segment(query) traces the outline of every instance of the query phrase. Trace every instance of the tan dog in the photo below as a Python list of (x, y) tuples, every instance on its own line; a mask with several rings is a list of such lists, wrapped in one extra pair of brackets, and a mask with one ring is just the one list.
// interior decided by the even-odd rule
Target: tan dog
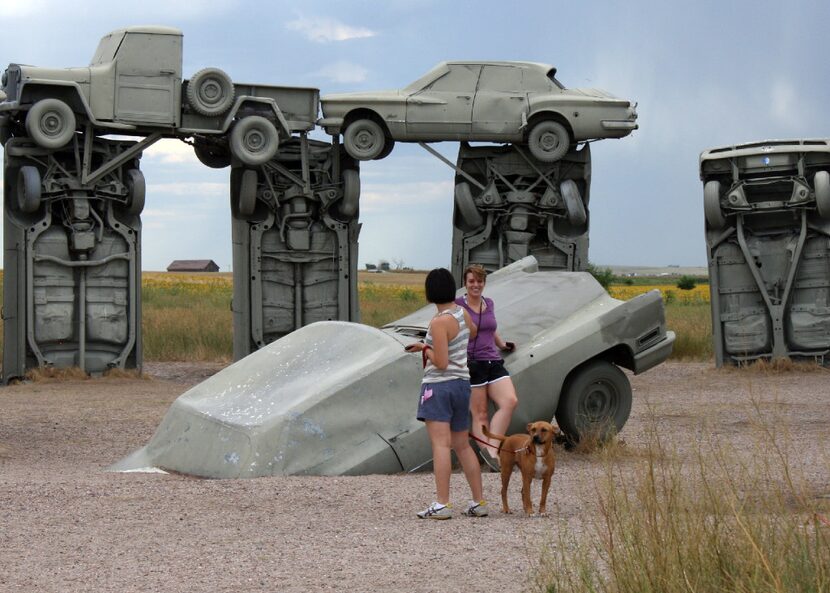
[(546, 515), (546, 500), (555, 466), (555, 454), (552, 444), (559, 431), (557, 427), (545, 421), (538, 421), (527, 424), (528, 434), (500, 435), (489, 432), (486, 427), (482, 426), (485, 436), (502, 441), (499, 452), (502, 486), (501, 494), (504, 513), (510, 513), (507, 498), (507, 490), (514, 465), (518, 466), (522, 476), (522, 500), (525, 513), (529, 515), (533, 514), (533, 507), (530, 494), (531, 483), (534, 478), (542, 478), (542, 487), (539, 514)]

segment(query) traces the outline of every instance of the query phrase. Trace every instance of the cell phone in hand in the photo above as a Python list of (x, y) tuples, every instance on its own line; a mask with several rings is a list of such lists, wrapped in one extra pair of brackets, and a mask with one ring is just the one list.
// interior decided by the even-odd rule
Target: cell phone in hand
[(505, 344), (505, 350), (509, 352), (513, 352), (516, 348), (516, 344), (514, 342), (510, 341), (506, 341)]

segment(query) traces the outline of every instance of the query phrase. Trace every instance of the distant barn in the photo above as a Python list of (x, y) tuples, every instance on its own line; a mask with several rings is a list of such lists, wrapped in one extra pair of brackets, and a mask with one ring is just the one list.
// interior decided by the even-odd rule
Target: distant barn
[(219, 266), (212, 260), (174, 260), (167, 268), (167, 272), (219, 272)]

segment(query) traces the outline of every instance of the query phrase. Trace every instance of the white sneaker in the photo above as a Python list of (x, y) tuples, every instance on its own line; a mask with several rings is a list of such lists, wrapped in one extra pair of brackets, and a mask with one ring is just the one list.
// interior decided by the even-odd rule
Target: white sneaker
[(440, 520), (449, 519), (452, 517), (452, 508), (450, 504), (444, 505), (438, 502), (433, 502), (428, 508), (423, 511), (417, 513), (418, 517), (423, 519), (427, 518)]
[(467, 508), (463, 511), (463, 515), (471, 517), (483, 517), (488, 516), (489, 512), (486, 501), (482, 500), (477, 502), (475, 501), (469, 501)]

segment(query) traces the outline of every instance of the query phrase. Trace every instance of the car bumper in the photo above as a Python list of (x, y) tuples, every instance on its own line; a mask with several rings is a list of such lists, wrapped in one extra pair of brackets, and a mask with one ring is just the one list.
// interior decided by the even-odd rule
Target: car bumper
[(663, 362), (670, 356), (676, 336), (673, 331), (667, 331), (664, 339), (645, 350), (635, 354), (634, 361), (633, 370), (635, 374), (639, 374)]
[(344, 120), (344, 118), (335, 118), (332, 117), (328, 118), (322, 118), (317, 121), (317, 125), (323, 128), (328, 134), (333, 135), (337, 135), (341, 133)]
[(613, 131), (625, 131), (630, 132), (639, 128), (637, 123), (633, 121), (623, 120), (603, 120), (601, 123), (603, 129)]

